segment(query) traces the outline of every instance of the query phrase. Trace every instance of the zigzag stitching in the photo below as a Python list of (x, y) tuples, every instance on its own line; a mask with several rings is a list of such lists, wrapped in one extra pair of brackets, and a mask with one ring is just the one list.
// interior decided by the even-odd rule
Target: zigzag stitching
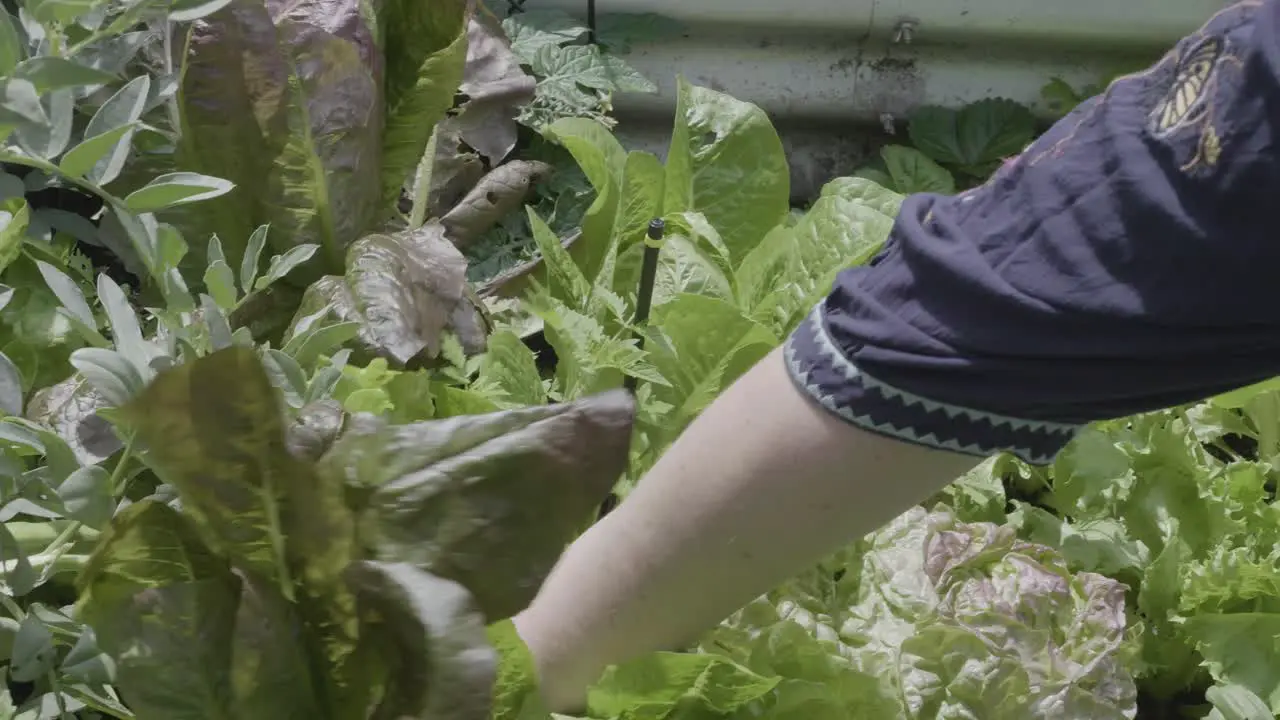
[(920, 405), (929, 411), (941, 410), (952, 418), (963, 416), (970, 420), (986, 422), (996, 428), (1003, 424), (1017, 430), (1073, 434), (1080, 429), (1079, 425), (1022, 419), (931, 400), (880, 381), (856, 366), (841, 353), (825, 329), (821, 320), (819, 304), (810, 314), (806, 321), (812, 324), (814, 337), (821, 356), (828, 358), (845, 379), (852, 381), (860, 381), (867, 387), (875, 390), (887, 398), (900, 398), (905, 406)]
[(1052, 462), (1053, 456), (1037, 454), (1031, 448), (1011, 445), (984, 447), (975, 443), (963, 445), (953, 439), (940, 439), (933, 431), (922, 435), (909, 426), (899, 427), (891, 423), (880, 423), (868, 415), (855, 415), (851, 410), (837, 402), (831, 394), (824, 392), (818, 384), (811, 381), (811, 373), (803, 368), (797, 356), (794, 344), (788, 340), (784, 349), (784, 360), (792, 377), (821, 405), (838, 416), (856, 426), (930, 447), (949, 450), (975, 456), (985, 457), (1003, 451), (1010, 452), (1026, 462), (1037, 465)]
[(793, 377), (799, 380), (819, 404), (853, 425), (925, 446), (960, 452), (965, 455), (985, 457), (1006, 451), (1033, 465), (1042, 465), (1052, 461), (1052, 455), (1038, 455), (1028, 447), (1010, 446), (996, 446), (986, 447), (971, 443), (963, 445), (953, 439), (940, 439), (935, 432), (920, 434), (910, 427), (899, 427), (891, 423), (879, 423), (869, 415), (855, 415), (848, 409), (808, 380), (795, 359), (794, 352), (789, 345), (786, 360)]

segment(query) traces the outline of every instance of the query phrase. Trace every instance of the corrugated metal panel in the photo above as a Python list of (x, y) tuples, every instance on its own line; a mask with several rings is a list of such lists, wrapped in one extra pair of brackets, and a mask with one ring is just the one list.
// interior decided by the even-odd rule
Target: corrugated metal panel
[[(595, 0), (598, 19), (612, 14), (657, 13), (680, 23), (677, 35), (633, 46), (626, 59), (660, 86), (658, 95), (618, 97), (619, 132), (637, 144), (661, 150), (670, 125), (676, 75), (760, 105), (774, 119), (792, 156), (796, 194), (803, 197), (834, 174), (849, 171), (865, 154), (885, 120), (899, 119), (919, 104), (959, 105), (992, 96), (1009, 97), (1043, 113), (1039, 90), (1052, 77), (1060, 77), (1080, 87), (1118, 71), (1146, 65), (1225, 5), (1219, 0)], [(585, 0), (526, 0), (525, 8), (556, 8), (584, 19)]]

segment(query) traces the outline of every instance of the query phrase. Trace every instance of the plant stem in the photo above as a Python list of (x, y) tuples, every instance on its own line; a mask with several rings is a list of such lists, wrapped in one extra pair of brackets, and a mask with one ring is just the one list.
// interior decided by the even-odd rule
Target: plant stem
[(123, 472), (132, 457), (136, 438), (136, 434), (130, 433), (127, 437), (119, 460), (114, 468), (108, 481), (109, 486), (114, 496), (118, 499), (124, 492), (126, 483), (122, 483)]
[[(637, 305), (635, 319), (635, 335), (638, 348), (643, 348), (644, 343), (643, 328), (647, 324), (652, 302), (652, 296), (656, 277), (657, 265), (661, 248), (657, 243), (664, 237), (665, 223), (661, 218), (654, 218), (649, 224), (647, 236), (651, 242), (646, 242), (643, 255), (639, 287), (637, 293)], [(625, 388), (634, 394), (637, 384), (637, 378), (629, 374), (624, 381)]]
[(0, 593), (0, 605), (16, 620), (20, 622), (24, 619), (26, 614), (8, 594)]
[[(48, 570), (56, 570), (59, 559), (68, 552), (73, 545), (69, 540), (73, 537), (84, 527), (80, 521), (72, 521), (39, 555), (48, 557)], [(135, 435), (131, 433), (127, 438), (119, 459), (107, 481), (113, 495), (117, 499), (123, 494), (125, 483), (121, 481), (125, 470), (132, 457)], [(42, 573), (42, 580), (47, 579), (48, 574)]]
[(74, 720), (67, 710), (60, 683), (57, 676), (51, 668), (47, 673), (47, 680), (51, 691), (54, 695), (59, 711), (59, 717), (63, 720)]

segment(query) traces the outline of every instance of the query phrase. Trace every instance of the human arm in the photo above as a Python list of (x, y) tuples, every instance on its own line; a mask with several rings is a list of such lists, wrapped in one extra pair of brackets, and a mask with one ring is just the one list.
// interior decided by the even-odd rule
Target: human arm
[[(976, 456), (1007, 449), (1031, 462), (1047, 463), (1083, 423), (1180, 404), (1280, 373), (1280, 288), (1274, 278), (1280, 255), (1271, 206), (1280, 190), (1280, 66), (1278, 6), (1272, 1), (1242, 3), (1220, 14), (1149, 71), (1127, 77), (1059, 123), (984, 186), (954, 198), (915, 195), (905, 203), (886, 250), (870, 266), (849, 271), (787, 344), (787, 368), (795, 381), (789, 393), (775, 353), (711, 406), (614, 514), (575, 543), (517, 625), (538, 661), (545, 693), (560, 708), (574, 705), (602, 666), (685, 642), (761, 590), (847, 539), (877, 526), (955, 475), (966, 461), (938, 454), (950, 449)], [(742, 550), (744, 533), (764, 549)]]
[(977, 458), (906, 443), (851, 427), (812, 402), (789, 379), (781, 351), (775, 351), (737, 381), (686, 430), (622, 504), (587, 532), (565, 554), (530, 607), (516, 618), (516, 627), (537, 660), (544, 696), (554, 709), (571, 709), (582, 702), (582, 692), (608, 664), (653, 650), (675, 648), (688, 643), (725, 616), (838, 546), (871, 532), (976, 464)]

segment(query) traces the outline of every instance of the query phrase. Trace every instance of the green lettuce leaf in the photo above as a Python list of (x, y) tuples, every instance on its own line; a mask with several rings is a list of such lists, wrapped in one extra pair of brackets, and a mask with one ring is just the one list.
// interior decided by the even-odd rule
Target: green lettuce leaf
[(757, 107), (712, 90), (691, 85), (681, 77), (679, 83), (675, 125), (667, 158), (663, 212), (667, 214), (686, 211), (700, 211), (721, 234), (735, 266), (787, 215), (790, 200), (789, 171), (781, 142), (766, 114)]
[(439, 0), (425, 3), (412, 0), (389, 0), (382, 4), (378, 17), (379, 25), (385, 35), (386, 127), (381, 144), (382, 167), (380, 177), (381, 207), (393, 207), (407, 181), (421, 159), (434, 127), (453, 105), (455, 92), (462, 82), (468, 47), (466, 28), (470, 4), (461, 0)]
[[(574, 158), (596, 193), (595, 198), (584, 214), (581, 225), (582, 237), (573, 245), (572, 254), (584, 277), (594, 286), (607, 257), (619, 241), (615, 228), (623, 191), (624, 174), (628, 159), (628, 153), (601, 122), (592, 119), (571, 117), (558, 120), (543, 129), (544, 135), (563, 146)], [(654, 207), (652, 212), (656, 213), (659, 208)]]
[(792, 227), (775, 226), (765, 242), (761, 242), (738, 266), (735, 275), (738, 304), (754, 319), (771, 327), (780, 334), (789, 333), (814, 304), (829, 292), (836, 275), (845, 268), (866, 263), (880, 250), (890, 231), (903, 197), (864, 178), (838, 178), (825, 185), (819, 198)]
[(655, 310), (649, 334), (654, 339), (648, 345), (651, 362), (671, 385), (666, 388), (655, 388), (654, 397), (673, 406), (674, 410), (666, 420), (667, 433), (676, 434), (705, 408), (734, 380), (779, 345), (779, 338), (764, 326), (748, 318), (734, 305), (714, 297), (681, 293)]
[(291, 455), (279, 399), (256, 351), (235, 345), (160, 374), (141, 395), (119, 412), (146, 451), (147, 462), (163, 480), (178, 489), (185, 515), (191, 518), (204, 542), (243, 572), (260, 578), (273, 590), (298, 606), (314, 656), (323, 659), (328, 685), (321, 695), (336, 708), (354, 701), (370, 689), (354, 678), (363, 668), (352, 655), (355, 646), (354, 603), (340, 576), (354, 556), (354, 520), (345, 507), (341, 477), (317, 475), (311, 465)]
[(537, 359), (531, 349), (514, 333), (503, 329), (490, 336), (487, 350), (476, 382), (495, 385), (502, 390), (511, 408), (542, 405), (547, 402), (547, 393), (537, 365)]
[(209, 550), (188, 520), (165, 504), (144, 500), (122, 511), (107, 531), (81, 577), (77, 617), (93, 628), (101, 648), (117, 660), (117, 683), (138, 720), (211, 720), (233, 716), (231, 668), (232, 646), (240, 583), (226, 562)]
[(513, 622), (508, 619), (487, 626), (486, 633), (499, 658), (498, 673), (494, 686), (492, 720), (544, 720), (550, 716), (539, 694), (535, 661), (527, 646), (517, 632)]
[(735, 713), (746, 712), (754, 707), (763, 707), (763, 702), (779, 683), (778, 678), (763, 677), (721, 656), (706, 654), (657, 653), (610, 669), (589, 693), (588, 708), (590, 716), (631, 720), (675, 720), (679, 718), (713, 718), (736, 717)]

